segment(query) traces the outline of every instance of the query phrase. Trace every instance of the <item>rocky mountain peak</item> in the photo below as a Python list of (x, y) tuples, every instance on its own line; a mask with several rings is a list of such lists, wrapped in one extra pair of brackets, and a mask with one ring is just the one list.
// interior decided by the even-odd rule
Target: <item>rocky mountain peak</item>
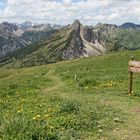
[(111, 27), (117, 28), (117, 25), (113, 24), (105, 24), (99, 23), (93, 28), (113, 28)]
[(4, 22), (1, 24), (1, 28), (2, 28), (7, 31), (13, 32), (17, 30), (18, 30), (18, 26), (17, 26), (14, 24), (6, 22)]
[(93, 29), (93, 32), (97, 33), (101, 33), (103, 35), (108, 35), (106, 36), (110, 35), (118, 30), (118, 26), (114, 24), (102, 24), (101, 23), (97, 24)]
[(26, 25), (31, 26), (32, 24), (32, 22), (28, 21), (26, 21), (22, 23), (22, 25)]
[(70, 26), (74, 29), (79, 29), (81, 25), (80, 21), (79, 20), (75, 20), (73, 24)]
[(24, 30), (32, 27), (33, 23), (29, 21), (26, 21), (21, 24), (21, 28), (24, 29)]

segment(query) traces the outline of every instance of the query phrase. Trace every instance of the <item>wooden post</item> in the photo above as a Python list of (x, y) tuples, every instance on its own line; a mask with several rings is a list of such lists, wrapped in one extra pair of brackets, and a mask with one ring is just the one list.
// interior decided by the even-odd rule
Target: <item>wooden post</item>
[[(129, 80), (128, 93), (130, 95), (132, 94), (132, 90), (133, 82), (132, 84), (133, 80), (133, 72), (129, 71)], [(133, 55), (131, 58), (132, 62), (134, 59)]]

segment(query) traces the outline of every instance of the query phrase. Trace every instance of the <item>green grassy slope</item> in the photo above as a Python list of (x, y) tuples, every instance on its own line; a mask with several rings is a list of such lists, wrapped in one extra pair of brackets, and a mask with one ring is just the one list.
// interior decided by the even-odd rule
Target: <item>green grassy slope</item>
[(139, 31), (132, 29), (120, 29), (119, 31), (115, 33), (112, 37), (108, 39), (106, 45), (109, 46), (111, 46), (111, 48), (109, 47), (109, 51), (117, 51), (128, 50), (132, 50), (130, 51), (140, 49), (140, 31)]
[(116, 53), (99, 57), (80, 59), (41, 66), (28, 68), (5, 70), (7, 69), (0, 69), (0, 110), (1, 108), (0, 117), (0, 139), (5, 140), (13, 140), (17, 139), (32, 140), (75, 140), (79, 139), (84, 140), (97, 140), (101, 139), (106, 140), (139, 140), (140, 138), (140, 88), (139, 86), (140, 82), (140, 75), (134, 75), (134, 85), (133, 96), (128, 96), (127, 92), (128, 82), (128, 61), (131, 55), (134, 55), (137, 60), (140, 60), (140, 51), (133, 51), (135, 52)]
[[(14, 60), (7, 66), (14, 67), (20, 67), (31, 66), (40, 65), (48, 63), (53, 63), (62, 60), (61, 56), (62, 56), (63, 51), (68, 44), (70, 39), (71, 39), (71, 35), (73, 30), (71, 29), (73, 28), (65, 27), (64, 28), (57, 32), (53, 34), (48, 38), (40, 41), (35, 44), (34, 44), (27, 48), (30, 48), (28, 49), (24, 49), (21, 51), (15, 53), (18, 54), (18, 57)], [(31, 52), (30, 50), (31, 48)]]

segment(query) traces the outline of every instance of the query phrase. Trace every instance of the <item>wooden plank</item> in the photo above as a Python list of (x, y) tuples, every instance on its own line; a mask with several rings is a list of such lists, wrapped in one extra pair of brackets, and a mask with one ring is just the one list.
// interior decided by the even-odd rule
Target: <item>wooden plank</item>
[(136, 73), (140, 73), (140, 68), (138, 67), (129, 67), (129, 71), (132, 72)]
[(135, 67), (140, 68), (140, 61), (136, 61), (130, 60), (129, 63), (130, 68), (131, 67)]

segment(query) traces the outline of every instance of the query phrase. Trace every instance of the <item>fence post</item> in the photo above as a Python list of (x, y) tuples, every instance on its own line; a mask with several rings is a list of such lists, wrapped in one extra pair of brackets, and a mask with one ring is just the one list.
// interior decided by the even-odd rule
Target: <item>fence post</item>
[[(133, 82), (133, 72), (129, 71), (129, 80), (128, 93), (130, 96), (132, 94), (132, 90)], [(131, 58), (132, 62), (134, 59), (133, 55)], [(129, 65), (129, 67), (130, 67), (130, 66)]]

